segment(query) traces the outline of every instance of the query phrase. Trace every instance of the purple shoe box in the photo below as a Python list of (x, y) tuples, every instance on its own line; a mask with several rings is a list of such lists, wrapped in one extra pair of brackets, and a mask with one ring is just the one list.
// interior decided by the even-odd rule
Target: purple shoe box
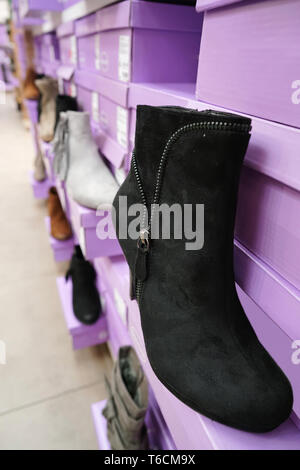
[(171, 435), (160, 410), (158, 405), (154, 394), (150, 386), (149, 389), (149, 405), (145, 421), (146, 423), (148, 435), (149, 440), (150, 448), (154, 450), (160, 450), (171, 451), (176, 450), (176, 446)]
[(107, 317), (109, 332), (109, 341), (113, 355), (117, 357), (118, 351), (121, 346), (130, 345), (131, 341), (128, 331), (128, 313), (129, 293), (128, 289), (129, 283), (129, 269), (123, 255), (110, 258), (99, 258), (95, 260), (95, 268), (106, 292), (106, 299), (108, 307), (108, 313)]
[(49, 243), (51, 247), (55, 261), (57, 262), (68, 261), (71, 259), (73, 253), (74, 247), (74, 239), (73, 237), (67, 240), (63, 241), (58, 240), (51, 236), (50, 229), (50, 218), (46, 216), (45, 220), (45, 224), (46, 228), (49, 238)]
[(99, 450), (106, 451), (111, 450), (111, 447), (107, 437), (107, 422), (105, 418), (102, 413), (106, 405), (107, 401), (103, 399), (103, 401), (93, 404), (91, 407), (92, 416), (97, 438)]
[(44, 16), (46, 11), (51, 12), (58, 12), (62, 10), (62, 2), (58, 0), (47, 0), (47, 2), (40, 0), (19, 0), (19, 12), (21, 18), (28, 17), (39, 17)]
[[(292, 346), (300, 339), (300, 324), (299, 320), (300, 308), (300, 291), (294, 287), (258, 258), (237, 241), (235, 243), (235, 270), (236, 280), (239, 286), (256, 305), (258, 310), (251, 309), (251, 315), (248, 315), (250, 320), (256, 331), (260, 333), (259, 336), (265, 346), (287, 375), (291, 381), (294, 391), (294, 413), (300, 420), (300, 376), (299, 372), (300, 368), (300, 364), (293, 363), (293, 350)], [(300, 361), (300, 351), (299, 353), (299, 363)]]
[(57, 74), (59, 87), (59, 91), (61, 94), (65, 94), (73, 97), (77, 97), (77, 88), (74, 81), (74, 75), (75, 69), (74, 65), (61, 65), (57, 70)]
[(67, 23), (63, 23), (58, 27), (56, 32), (58, 40), (59, 46), (60, 56), (60, 60), (63, 65), (70, 65), (77, 66), (77, 40), (75, 34), (75, 22), (69, 22)]
[(53, 78), (56, 79), (57, 77), (57, 71), (59, 67), (60, 63), (59, 61), (48, 61), (42, 60), (42, 62), (40, 64), (40, 70), (43, 74)]
[[(273, 268), (298, 289), (300, 289), (300, 222), (299, 218), (300, 208), (300, 192), (278, 181), (244, 166), (241, 177), (235, 233), (237, 239), (256, 255)], [(287, 159), (289, 155), (285, 154)]]
[(127, 108), (128, 100), (128, 88), (125, 84), (98, 76), (95, 74), (87, 74), (80, 72), (75, 72), (75, 81), (77, 88), (77, 97), (80, 108), (90, 113), (93, 131), (95, 139), (102, 154), (117, 168), (121, 168), (129, 149), (129, 112)]
[(114, 233), (114, 238), (107, 238), (102, 240), (98, 237), (97, 232), (99, 225), (107, 220), (107, 216), (110, 217), (106, 211), (103, 216), (102, 214), (97, 215), (97, 211), (92, 209), (87, 208), (80, 205), (72, 199), (69, 194), (70, 219), (77, 239), (87, 260), (92, 260), (99, 257), (108, 256), (117, 256), (122, 252), (118, 241)]
[(51, 183), (48, 178), (41, 182), (36, 181), (34, 177), (34, 172), (30, 170), (29, 175), (29, 179), (33, 192), (35, 199), (47, 199), (48, 197), (49, 189), (51, 185)]
[[(233, 4), (238, 3), (246, 0), (197, 0), (196, 7), (197, 12), (202, 12), (208, 10), (225, 6)], [(249, 0), (252, 1), (256, 1), (254, 0)]]
[(40, 36), (41, 44), (41, 60), (46, 63), (50, 62), (55, 62), (59, 61), (60, 57), (59, 50), (59, 45), (57, 37), (54, 31), (50, 33), (46, 33)]
[(207, 11), (204, 19), (198, 70), (197, 89), (196, 95), (199, 100), (228, 108), (232, 110), (245, 113), (292, 126), (300, 127), (300, 87), (299, 72), (300, 50), (298, 46), (300, 41), (300, 6), (299, 2), (292, 0), (281, 1), (277, 0), (254, 2), (240, 2), (228, 7)]
[[(184, 6), (157, 4), (135, 0), (131, 1), (126, 1), (104, 8), (95, 14), (76, 21), (76, 35), (78, 39), (78, 60), (79, 68), (97, 72), (108, 78), (125, 82), (130, 82), (195, 81), (197, 64), (195, 59), (199, 51), (202, 23), (202, 15), (197, 15), (193, 8)], [(183, 67), (180, 58), (184, 56), (185, 66)]]
[[(107, 342), (108, 338), (108, 333), (106, 317), (106, 307), (104, 304), (102, 314), (97, 322), (93, 325), (83, 325), (74, 315), (72, 303), (72, 283), (70, 280), (66, 282), (65, 278), (62, 277), (57, 279), (57, 286), (64, 316), (68, 330), (72, 338), (73, 349), (76, 350), (83, 349)], [(103, 294), (100, 291), (101, 299)]]
[(36, 68), (41, 62), (42, 60), (42, 37), (41, 35), (39, 36), (34, 36), (33, 40), (34, 46), (34, 52)]

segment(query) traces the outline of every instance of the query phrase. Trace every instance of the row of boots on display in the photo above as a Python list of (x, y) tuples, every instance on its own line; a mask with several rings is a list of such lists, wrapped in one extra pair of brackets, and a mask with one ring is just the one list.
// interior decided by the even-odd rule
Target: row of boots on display
[[(130, 172), (119, 190), (111, 173), (100, 156), (92, 135), (88, 113), (65, 110), (61, 112), (54, 138), (55, 172), (66, 184), (69, 195), (80, 204), (95, 209), (104, 203), (113, 203), (117, 216), (116, 231), (118, 237), (120, 225), (129, 227), (136, 217), (119, 211), (121, 197), (126, 197), (129, 207), (138, 203), (143, 206), (143, 216), (139, 226), (139, 238), (119, 236), (119, 241), (130, 269), (132, 281), (131, 296), (138, 302), (147, 354), (153, 370), (161, 382), (178, 398), (194, 410), (226, 425), (246, 431), (259, 433), (273, 430), (290, 416), (293, 403), (293, 393), (289, 381), (259, 341), (243, 309), (236, 291), (233, 263), (234, 229), (240, 174), (251, 133), (251, 120), (238, 115), (208, 110), (200, 112), (179, 107), (161, 107), (139, 106), (137, 111), (136, 139)], [(178, 237), (173, 226), (169, 237), (153, 236), (160, 215), (155, 212), (160, 204), (180, 206), (183, 215), (187, 204), (192, 207), (192, 232), (197, 227), (198, 205), (204, 209), (200, 246), (189, 248), (191, 239), (184, 233)]]
[[(38, 95), (40, 102), (39, 109), (39, 135), (44, 142), (52, 142), (54, 155), (54, 171), (59, 180), (65, 182), (69, 196), (81, 205), (93, 209), (97, 209), (101, 207), (110, 206), (118, 189), (118, 185), (111, 172), (100, 155), (92, 134), (89, 112), (79, 112), (76, 99), (69, 96), (59, 94), (57, 80), (47, 77), (29, 81), (25, 91), (35, 100)], [(46, 178), (46, 172), (42, 154), (39, 151), (35, 161), (35, 177), (39, 182)], [(28, 74), (32, 79), (35, 75), (33, 71)], [(35, 94), (31, 90), (36, 90)]]
[[(96, 284), (96, 272), (93, 265), (85, 259), (81, 250), (80, 246), (76, 245), (74, 251), (69, 268), (66, 274), (66, 281), (72, 280), (72, 300), (73, 312), (76, 318), (82, 323), (87, 325), (91, 325), (97, 322), (102, 312), (102, 308), (98, 290)], [(50, 232), (52, 237), (60, 241), (66, 240), (72, 237), (72, 228), (62, 207), (56, 188), (52, 187), (49, 191), (48, 204), (48, 212), (50, 220)]]

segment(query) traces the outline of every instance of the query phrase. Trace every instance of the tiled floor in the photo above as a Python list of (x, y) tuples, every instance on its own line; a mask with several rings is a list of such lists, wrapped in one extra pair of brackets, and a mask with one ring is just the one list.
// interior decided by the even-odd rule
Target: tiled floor
[(105, 346), (74, 352), (63, 318), (55, 281), (56, 277), (66, 272), (67, 264), (56, 264), (53, 259), (44, 225), (46, 203), (34, 200), (29, 183), (28, 173), (33, 161), (33, 147), (30, 134), (24, 127), (14, 105), (14, 101), (11, 96), (6, 105), (0, 105), (0, 303), (0, 341), (5, 341), (7, 353), (7, 364), (0, 366), (0, 449), (98, 449), (90, 411), (90, 404), (105, 398), (104, 373), (108, 374), (111, 367), (110, 356)]

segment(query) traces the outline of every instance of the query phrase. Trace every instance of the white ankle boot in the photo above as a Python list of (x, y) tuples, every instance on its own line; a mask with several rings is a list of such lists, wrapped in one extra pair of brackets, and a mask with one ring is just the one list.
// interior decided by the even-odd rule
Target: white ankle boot
[(99, 154), (97, 146), (93, 139), (91, 130), (89, 113), (68, 111), (60, 114), (60, 119), (53, 142), (55, 155), (54, 170), (61, 180), (66, 180), (67, 190), (71, 198), (81, 205), (93, 209), (97, 209), (103, 205), (111, 206), (118, 189), (118, 185), (113, 176), (107, 167)]

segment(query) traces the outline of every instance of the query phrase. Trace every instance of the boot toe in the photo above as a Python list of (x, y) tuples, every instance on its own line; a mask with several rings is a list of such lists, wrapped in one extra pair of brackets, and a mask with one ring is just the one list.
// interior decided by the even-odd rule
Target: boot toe
[(182, 356), (173, 359), (171, 368), (161, 353), (159, 360), (150, 359), (154, 371), (163, 384), (178, 398), (191, 408), (215, 421), (240, 430), (256, 433), (263, 433), (271, 431), (288, 419), (291, 413), (293, 404), (293, 393), (290, 383), (283, 373), (267, 353), (264, 359), (265, 374), (262, 368), (262, 364), (252, 364), (241, 355), (237, 354), (234, 358), (229, 358), (223, 362), (213, 361), (209, 365), (209, 357), (204, 360), (196, 354), (193, 359), (184, 360)]

